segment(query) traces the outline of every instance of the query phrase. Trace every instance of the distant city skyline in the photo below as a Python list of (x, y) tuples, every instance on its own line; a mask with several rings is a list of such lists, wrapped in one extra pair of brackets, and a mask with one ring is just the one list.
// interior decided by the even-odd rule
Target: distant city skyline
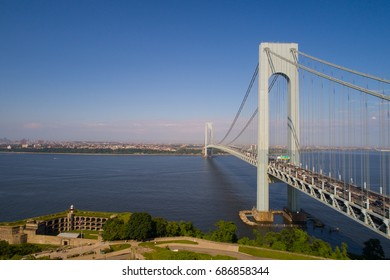
[(0, 4), (0, 105), (0, 138), (67, 141), (117, 141), (139, 143), (203, 143), (205, 122), (212, 121), (216, 140), (222, 136), (229, 126), (239, 106), (258, 59), (258, 45), (262, 42), (297, 42), (301, 51), (323, 59), (382, 77), (390, 78), (388, 67), (390, 60), (388, 31), (390, 27), (390, 3), (386, 1), (281, 1), (277, 2), (248, 0), (242, 1), (180, 1), (176, 0), (160, 1), (155, 0), (139, 1), (48, 1), (22, 1), (2, 0)]

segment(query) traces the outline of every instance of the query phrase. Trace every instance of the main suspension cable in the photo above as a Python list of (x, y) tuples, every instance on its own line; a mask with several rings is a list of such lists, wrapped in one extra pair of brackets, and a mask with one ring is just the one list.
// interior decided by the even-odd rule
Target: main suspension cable
[(268, 49), (267, 51), (279, 58), (297, 67), (314, 74), (321, 77), (337, 83), (354, 89), (377, 97), (386, 100), (390, 101), (390, 96), (373, 91), (350, 83), (346, 82), (340, 80), (312, 69), (301, 64), (297, 63), (278, 54)]
[[(243, 128), (235, 138), (226, 145), (228, 146), (232, 143), (239, 138), (249, 125), (257, 114), (258, 112), (258, 107), (257, 107), (252, 115)], [(275, 83), (279, 76), (277, 75), (275, 75), (272, 80), (270, 86), (269, 84), (268, 93), (272, 90), (272, 89)], [(221, 140), (220, 144), (222, 142)]]
[(218, 144), (222, 143), (227, 137), (231, 131), (235, 124), (245, 104), (254, 83), (254, 82), (256, 79), (259, 69), (259, 65), (258, 63), (253, 74), (252, 78), (248, 87), (245, 95), (242, 101), (238, 111), (228, 131), (223, 138)]
[(325, 61), (309, 55), (299, 51), (295, 50), (293, 51), (296, 52), (299, 54), (308, 58), (327, 65), (341, 70), (345, 71), (368, 78), (385, 83), (390, 84), (390, 80), (388, 80), (378, 77), (368, 74), (360, 72), (344, 67)]
[(236, 137), (231, 141), (226, 145), (228, 146), (232, 143), (239, 138), (249, 125), (257, 114), (258, 112), (258, 108), (256, 108), (256, 109), (249, 120), (248, 121), (244, 127)]

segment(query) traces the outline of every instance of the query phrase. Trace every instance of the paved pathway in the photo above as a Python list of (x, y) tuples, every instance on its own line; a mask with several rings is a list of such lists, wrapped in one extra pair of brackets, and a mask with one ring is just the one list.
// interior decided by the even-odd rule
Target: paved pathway
[(254, 256), (239, 252), (239, 244), (223, 243), (210, 241), (202, 239), (193, 238), (187, 237), (177, 237), (173, 238), (159, 238), (155, 241), (165, 241), (182, 240), (186, 240), (196, 242), (199, 244), (195, 244), (171, 243), (158, 245), (161, 247), (168, 247), (172, 250), (186, 250), (195, 252), (204, 253), (215, 256), (216, 255), (225, 255), (233, 257), (239, 260), (251, 260), (266, 259)]
[[(61, 259), (65, 260), (67, 259), (76, 260), (81, 259), (86, 260), (90, 260), (94, 259), (99, 260), (113, 260), (144, 259), (142, 254), (152, 249), (146, 248), (148, 247), (139, 246), (139, 242), (133, 241), (126, 242), (124, 241), (115, 241), (111, 242), (98, 242), (93, 244), (72, 248), (66, 248), (58, 250), (58, 251), (44, 252), (37, 254), (36, 257), (50, 256), (51, 259)], [(156, 242), (163, 241), (186, 240), (196, 242), (199, 244), (167, 243), (157, 245), (164, 248), (167, 247), (173, 250), (184, 250), (209, 254), (214, 256), (217, 255), (225, 255), (233, 257), (240, 260), (247, 260), (264, 259), (239, 252), (239, 245), (235, 244), (214, 242), (197, 238), (185, 237), (174, 237), (170, 238), (159, 238), (151, 240)], [(109, 248), (109, 246), (114, 244), (129, 244), (132, 246), (123, 250), (103, 254), (102, 250)]]

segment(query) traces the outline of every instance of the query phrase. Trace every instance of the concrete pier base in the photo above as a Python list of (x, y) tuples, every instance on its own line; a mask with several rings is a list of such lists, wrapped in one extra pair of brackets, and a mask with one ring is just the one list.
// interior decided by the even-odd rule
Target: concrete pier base
[(293, 223), (305, 223), (307, 219), (307, 214), (303, 211), (291, 211), (290, 209), (286, 208), (282, 210), (290, 217), (290, 221)]
[(252, 214), (254, 218), (257, 222), (266, 222), (273, 223), (274, 221), (274, 216), (272, 211), (260, 211), (255, 208), (252, 209)]

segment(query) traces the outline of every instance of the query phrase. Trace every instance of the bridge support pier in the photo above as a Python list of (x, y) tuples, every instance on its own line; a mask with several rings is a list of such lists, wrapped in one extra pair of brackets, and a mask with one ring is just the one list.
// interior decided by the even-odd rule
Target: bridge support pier
[(213, 150), (212, 148), (204, 147), (203, 152), (203, 157), (212, 157), (213, 155)]
[(273, 223), (274, 221), (274, 215), (272, 211), (260, 211), (256, 209), (252, 209), (252, 215), (254, 219), (258, 222), (264, 223)]
[(288, 209), (292, 212), (296, 212), (300, 211), (300, 206), (298, 194), (299, 191), (292, 187), (288, 185), (287, 186), (287, 205)]
[(207, 122), (205, 125), (205, 140), (203, 152), (203, 156), (206, 157), (212, 157), (213, 153), (213, 149), (208, 147), (208, 145), (213, 144), (213, 129), (212, 124), (211, 122)]

